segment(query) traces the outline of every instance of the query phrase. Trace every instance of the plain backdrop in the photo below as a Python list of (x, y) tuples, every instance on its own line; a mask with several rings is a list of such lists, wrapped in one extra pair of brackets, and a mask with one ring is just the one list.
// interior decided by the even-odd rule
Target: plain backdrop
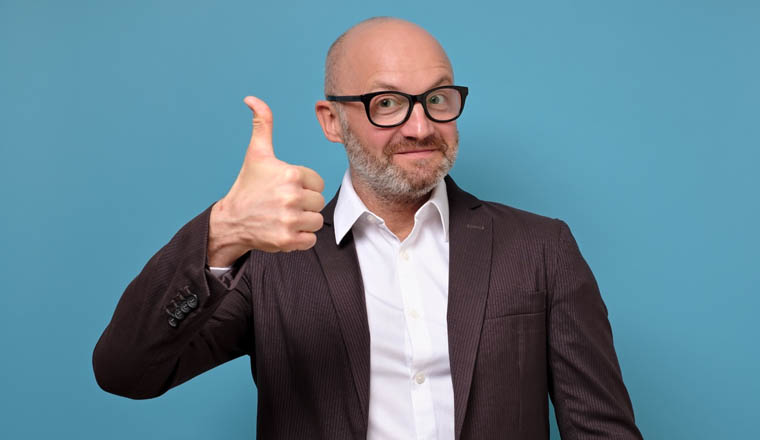
[(471, 87), (467, 105), (460, 121), (460, 157), (451, 174), (461, 187), (482, 197), (567, 221), (595, 274), (609, 310), (618, 355), (640, 428), (647, 439), (760, 439), (757, 422), (760, 361), (757, 320), (760, 277), (758, 252), (760, 112), (760, 3), (756, 1), (567, 1), (419, 2), (89, 1), (1, 1), (0, 6), (0, 267), (0, 436), (4, 439), (78, 438), (252, 439), (256, 431), (256, 393), (246, 357), (227, 363), (151, 401), (133, 401), (100, 391), (92, 374), (91, 353), (124, 288), (150, 258), (182, 225), (225, 194), (238, 172), (250, 135), (250, 112), (241, 100), (249, 93), (268, 101), (273, 111), (275, 152), (282, 160), (312, 167), (326, 180), (326, 199), (334, 195), (347, 162), (342, 146), (325, 141), (314, 115), (313, 105), (322, 95), (323, 58), (330, 43), (351, 24), (370, 16), (393, 15), (417, 22), (434, 34), (447, 50), (455, 69), (456, 83)]

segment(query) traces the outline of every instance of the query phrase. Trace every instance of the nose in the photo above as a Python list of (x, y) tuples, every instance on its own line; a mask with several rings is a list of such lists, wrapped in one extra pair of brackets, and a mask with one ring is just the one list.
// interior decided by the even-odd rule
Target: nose
[(417, 102), (412, 108), (412, 112), (409, 118), (401, 127), (401, 134), (410, 139), (424, 139), (433, 134), (435, 128), (432, 121), (427, 118), (421, 103)]

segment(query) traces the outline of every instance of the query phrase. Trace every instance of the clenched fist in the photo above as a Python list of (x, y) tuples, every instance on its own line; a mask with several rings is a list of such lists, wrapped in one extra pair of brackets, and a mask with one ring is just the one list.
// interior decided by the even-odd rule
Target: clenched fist
[(321, 193), (324, 188), (324, 181), (316, 172), (308, 168), (288, 164), (275, 158), (272, 141), (272, 115), (268, 105), (258, 98), (248, 96), (244, 101), (253, 112), (253, 133), (239, 174), (228, 193), (212, 207), (209, 228), (208, 251), (208, 262), (210, 266), (229, 266), (238, 258), (251, 249), (273, 252), (310, 249), (316, 242), (315, 232), (323, 226), (323, 218), (320, 212), (324, 205), (324, 199)]

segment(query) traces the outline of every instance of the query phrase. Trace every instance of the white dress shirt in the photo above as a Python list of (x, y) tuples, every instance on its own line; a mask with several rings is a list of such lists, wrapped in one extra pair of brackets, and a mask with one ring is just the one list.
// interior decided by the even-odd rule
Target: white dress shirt
[[(335, 240), (337, 244), (352, 230), (364, 288), (370, 336), (370, 379), (368, 440), (429, 439), (454, 440), (454, 400), (449, 361), (447, 323), (449, 256), (448, 228), (449, 216), (447, 192), (443, 180), (436, 186), (427, 202), (416, 211), (414, 227), (403, 243), (386, 226), (384, 221), (368, 210), (354, 190), (349, 172), (345, 172), (334, 213)], [(213, 274), (221, 277), (230, 267), (211, 267)]]
[(416, 212), (414, 227), (403, 243), (386, 226), (383, 220), (368, 210), (355, 191), (348, 170), (344, 176), (334, 214), (334, 228), (337, 243), (352, 230), (364, 287), (370, 335), (370, 379), (368, 439), (454, 439), (454, 401), (449, 360), (446, 316), (448, 299), (449, 247), (448, 236), (448, 200), (445, 184), (442, 180), (434, 189), (429, 200)]

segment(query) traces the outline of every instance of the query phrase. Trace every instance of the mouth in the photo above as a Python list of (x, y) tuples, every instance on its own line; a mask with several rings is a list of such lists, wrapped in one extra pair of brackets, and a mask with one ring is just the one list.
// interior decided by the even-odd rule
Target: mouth
[(434, 148), (427, 149), (418, 149), (402, 151), (398, 151), (393, 154), (401, 157), (412, 158), (423, 158), (428, 157), (432, 155), (437, 152), (440, 152), (440, 149)]

